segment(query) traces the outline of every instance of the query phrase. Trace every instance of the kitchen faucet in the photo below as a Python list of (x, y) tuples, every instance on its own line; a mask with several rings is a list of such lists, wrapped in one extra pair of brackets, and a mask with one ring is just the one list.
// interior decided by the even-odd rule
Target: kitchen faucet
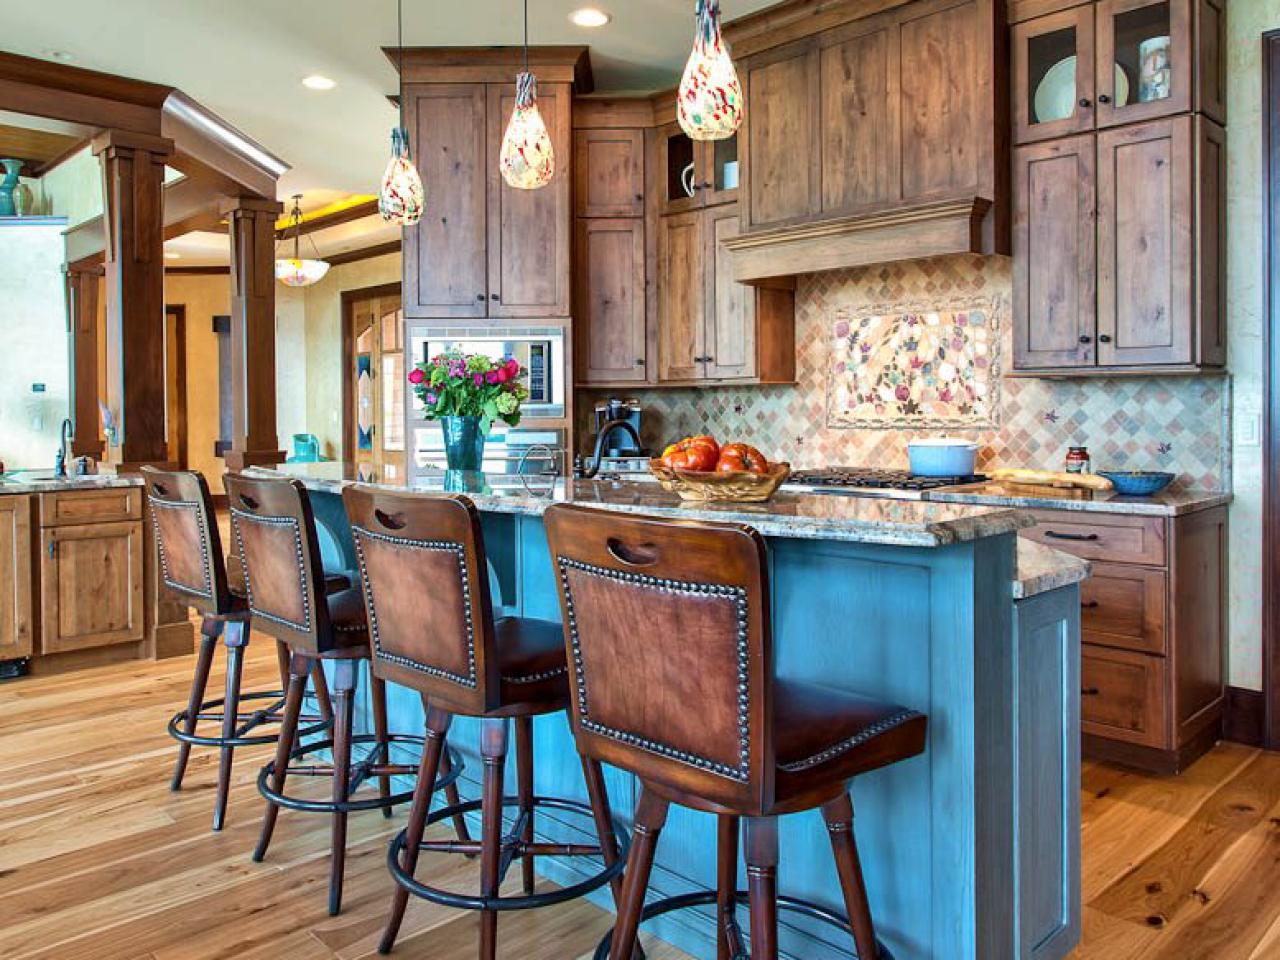
[(642, 446), (640, 436), (630, 421), (625, 419), (615, 419), (603, 424), (597, 436), (590, 466), (583, 466), (579, 463), (574, 475), (580, 479), (592, 479), (599, 473), (603, 457), (605, 441), (614, 430), (620, 429), (629, 434), (634, 440), (637, 447)]
[(60, 445), (56, 456), (54, 473), (56, 477), (62, 478), (67, 476), (67, 463), (69, 456), (68, 443), (74, 439), (74, 427), (71, 418), (65, 418), (62, 423), (60, 429)]

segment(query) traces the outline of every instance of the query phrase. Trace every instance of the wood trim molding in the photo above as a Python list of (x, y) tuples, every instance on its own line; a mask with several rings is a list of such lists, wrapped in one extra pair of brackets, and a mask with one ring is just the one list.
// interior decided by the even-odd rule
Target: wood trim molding
[[(525, 56), (524, 48), (517, 46), (458, 46), (454, 47), (404, 47), (402, 83), (445, 82), (512, 83), (516, 71), (522, 68)], [(528, 62), (542, 84), (572, 83), (574, 95), (591, 94), (595, 84), (587, 45), (544, 45), (528, 47)], [(399, 69), (400, 48), (387, 46), (381, 49), (394, 68)]]
[(774, 278), (862, 265), (954, 253), (982, 253), (982, 222), (992, 205), (988, 199), (975, 197), (904, 207), (895, 207), (863, 215), (753, 231), (722, 241), (733, 257), (734, 280), (749, 283)]
[(1225, 692), (1225, 703), (1222, 734), (1223, 739), (1255, 747), (1263, 745), (1266, 710), (1266, 699), (1262, 692), (1238, 687), (1228, 686)]
[(759, 52), (904, 5), (911, 0), (791, 0), (727, 22), (724, 26), (724, 33), (735, 58), (750, 56)]
[(1265, 313), (1264, 332), (1265, 373), (1263, 491), (1262, 623), (1263, 691), (1265, 702), (1264, 746), (1280, 750), (1280, 291), (1276, 284), (1280, 274), (1280, 30), (1273, 30), (1262, 36), (1263, 95), (1262, 112), (1262, 157), (1264, 191), (1263, 216), (1264, 244), (1263, 281)]
[(323, 258), (333, 267), (389, 254), (401, 252), (402, 244), (399, 240), (387, 242), (356, 250), (348, 251)]
[[(305, 235), (376, 215), (380, 209), (377, 198), (310, 219), (302, 219), (299, 230), (299, 235)], [(290, 225), (276, 230), (277, 239), (282, 240), (293, 235), (296, 229)]]
[(169, 276), (228, 276), (230, 271), (229, 266), (221, 265), (205, 265), (203, 266), (165, 267), (165, 274)]

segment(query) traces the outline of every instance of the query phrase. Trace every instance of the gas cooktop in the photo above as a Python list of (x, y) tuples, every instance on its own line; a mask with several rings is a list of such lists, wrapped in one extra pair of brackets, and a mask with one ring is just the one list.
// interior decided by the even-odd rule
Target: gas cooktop
[(986, 477), (982, 475), (936, 477), (917, 476), (905, 471), (851, 467), (830, 467), (817, 469), (793, 471), (787, 486), (821, 492), (907, 497), (918, 496), (927, 491), (984, 481)]

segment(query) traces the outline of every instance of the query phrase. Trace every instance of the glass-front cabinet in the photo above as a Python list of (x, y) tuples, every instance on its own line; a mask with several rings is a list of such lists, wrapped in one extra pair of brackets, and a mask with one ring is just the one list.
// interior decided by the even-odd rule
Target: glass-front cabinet
[(737, 136), (718, 141), (697, 142), (690, 139), (676, 123), (668, 123), (657, 130), (659, 157), (658, 170), (661, 210), (664, 215), (735, 202), (737, 198), (739, 166)]
[(1016, 143), (1027, 143), (1195, 111), (1225, 124), (1224, 16), (1221, 0), (1099, 0), (1014, 24), (1011, 31), (1013, 88), (1013, 114)]

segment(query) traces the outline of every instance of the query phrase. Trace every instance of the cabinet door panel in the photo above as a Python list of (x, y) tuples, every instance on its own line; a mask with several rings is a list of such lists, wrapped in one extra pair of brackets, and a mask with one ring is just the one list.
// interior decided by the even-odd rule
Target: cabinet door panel
[(645, 248), (644, 221), (636, 219), (583, 219), (578, 221), (576, 281), (579, 285), (575, 324), (582, 332), (579, 337), (582, 378), (589, 382), (643, 382), (647, 375), (646, 350)]
[(421, 223), (404, 231), (404, 310), (408, 317), (482, 317), (487, 315), (488, 291), (486, 251), (486, 189), (489, 164), (486, 152), (486, 87), (482, 84), (407, 85), (404, 92), (409, 136), (428, 199)]
[(822, 213), (837, 214), (864, 206), (896, 200), (901, 195), (901, 169), (899, 163), (900, 121), (899, 54), (897, 29), (880, 18), (881, 26), (839, 39), (821, 50), (821, 154), (825, 159), (822, 175)]
[(979, 173), (983, 168), (982, 118), (990, 115), (982, 104), (990, 96), (991, 78), (990, 62), (982, 63), (982, 53), (990, 47), (979, 34), (980, 19), (968, 2), (905, 20), (901, 26), (902, 150), (902, 190), (904, 199), (911, 200), (979, 192)]
[(644, 213), (644, 135), (642, 130), (608, 129), (578, 130), (575, 134), (574, 172), (576, 184), (576, 208), (578, 217), (642, 217)]
[(705, 226), (707, 248), (704, 261), (707, 266), (707, 309), (706, 328), (707, 378), (715, 379), (750, 378), (756, 375), (756, 338), (755, 289), (733, 280), (731, 260), (721, 241), (738, 236), (740, 220), (736, 209), (707, 211)]
[(819, 70), (817, 46), (808, 41), (772, 50), (743, 64), (747, 105), (743, 139), (747, 149), (741, 176), (747, 195), (747, 224), (752, 227), (787, 222), (819, 213), (821, 202), (821, 154), (819, 144)]
[(502, 140), (515, 104), (514, 85), (491, 85), (489, 89), (489, 149), (488, 153), (489, 203), (488, 255), (489, 259), (489, 316), (505, 318), (557, 318), (569, 316), (570, 194), (570, 96), (568, 84), (540, 85), (537, 105), (550, 134), (556, 158), (556, 172), (550, 185), (534, 190), (518, 190), (507, 185), (496, 168)]
[(658, 244), (659, 305), (658, 314), (659, 338), (659, 376), (661, 380), (699, 380), (704, 374), (703, 368), (705, 291), (703, 265), (704, 249), (702, 227), (704, 220), (699, 212), (690, 212), (660, 218)]
[(26, 496), (0, 496), (0, 661), (30, 657), (33, 651), (32, 610), (31, 500)]
[(1081, 585), (1082, 621), (1083, 638), (1089, 643), (1161, 655), (1167, 652), (1166, 633), (1167, 580), (1165, 572), (1135, 565), (1095, 563), (1092, 576)]
[(1226, 132), (1207, 118), (1195, 118), (1197, 148), (1195, 184), (1197, 212), (1196, 235), (1197, 253), (1195, 258), (1197, 274), (1195, 310), (1197, 314), (1197, 359), (1201, 364), (1221, 365), (1226, 363), (1227, 341), (1226, 274), (1227, 225), (1226, 220)]
[(41, 575), (43, 620), (42, 652), (52, 653), (138, 640), (143, 637), (143, 539), (141, 522), (126, 522), (46, 529), (42, 531)]
[(1014, 361), (1018, 369), (1092, 366), (1096, 320), (1095, 273), (1095, 143), (1092, 134), (1017, 149), (1014, 162)]
[[(1094, 12), (1092, 6), (1085, 5), (1015, 24), (1011, 29), (1012, 89), (1015, 142), (1022, 144), (1090, 130), (1094, 127)], [(1076, 56), (1075, 84), (1070, 114), (1064, 117), (1039, 115), (1035, 98), (1048, 73), (1069, 56)]]
[(1198, 0), (1195, 4), (1195, 25), (1194, 30), (1198, 71), (1198, 79), (1195, 109), (1222, 125), (1227, 124), (1227, 91), (1226, 14), (1223, 0)]
[(1085, 644), (1082, 649), (1081, 680), (1082, 688), (1081, 701), (1082, 729), (1084, 733), (1165, 749), (1167, 738), (1165, 687), (1166, 663), (1165, 658)]
[[(1097, 126), (1104, 127), (1137, 122), (1189, 111), (1191, 107), (1192, 79), (1191, 0), (1100, 0), (1096, 7), (1096, 80), (1098, 99)], [(1168, 37), (1166, 81), (1163, 85), (1143, 84), (1144, 60), (1154, 56), (1142, 45), (1161, 37)], [(1118, 72), (1123, 72), (1128, 87), (1127, 96), (1122, 100), (1123, 89), (1118, 81)]]
[(1099, 365), (1184, 364), (1193, 360), (1191, 305), (1193, 269), (1192, 228), (1192, 121), (1189, 116), (1103, 132), (1098, 135), (1099, 176), (1098, 353)]

